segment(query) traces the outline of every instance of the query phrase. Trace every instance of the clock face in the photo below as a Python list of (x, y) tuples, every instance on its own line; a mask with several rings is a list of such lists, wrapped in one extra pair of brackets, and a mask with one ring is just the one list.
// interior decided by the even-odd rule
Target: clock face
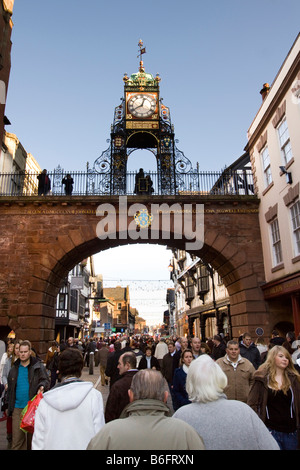
[(154, 113), (156, 109), (156, 105), (157, 101), (153, 96), (145, 94), (135, 94), (128, 102), (128, 111), (134, 116), (140, 118), (145, 118), (150, 117)]

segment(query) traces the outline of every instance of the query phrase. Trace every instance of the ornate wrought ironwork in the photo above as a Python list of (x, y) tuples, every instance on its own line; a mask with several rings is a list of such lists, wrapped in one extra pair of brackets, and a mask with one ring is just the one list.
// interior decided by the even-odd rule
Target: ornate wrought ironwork
[[(145, 71), (144, 65), (141, 59), (146, 50), (143, 46), (141, 39), (138, 45), (140, 62), (139, 72), (132, 74), (129, 78), (126, 73), (123, 78), (124, 84), (124, 97), (115, 109), (113, 123), (111, 127), (110, 146), (95, 160), (91, 174), (96, 180), (97, 174), (105, 175), (101, 180), (102, 194), (126, 194), (127, 162), (130, 154), (136, 149), (146, 149), (150, 151), (157, 157), (158, 188), (159, 194), (177, 194), (185, 185), (183, 174), (194, 175), (195, 171), (190, 160), (177, 148), (171, 118), (170, 109), (159, 100), (159, 86), (160, 78), (158, 74), (154, 77)], [(154, 117), (155, 121), (136, 118), (130, 121), (133, 116), (128, 116), (126, 101), (126, 93), (135, 94), (142, 94), (142, 96), (153, 96), (158, 98), (158, 110)], [(194, 176), (191, 190), (197, 190), (197, 183), (198, 179)]]
[[(177, 194), (189, 194), (202, 196), (211, 195), (240, 195), (254, 195), (254, 190), (253, 179), (251, 170), (233, 170), (227, 169), (222, 172), (200, 172), (196, 171), (187, 173), (177, 173)], [(66, 196), (62, 182), (62, 178), (69, 172), (74, 182), (73, 187), (72, 196), (81, 196), (110, 195), (111, 187), (110, 172), (103, 173), (96, 171), (88, 166), (86, 172), (76, 171), (64, 171), (60, 166), (51, 172), (47, 173), (51, 183), (51, 189), (46, 197), (51, 196)], [(19, 172), (17, 173), (6, 173), (0, 174), (0, 196), (14, 196), (18, 197), (27, 196), (38, 196), (38, 173)], [(166, 183), (165, 187), (161, 187), (161, 174), (156, 172), (150, 172), (148, 173), (153, 183), (153, 192), (148, 193), (154, 195), (165, 195), (168, 188)], [(127, 172), (125, 182), (119, 187), (123, 194), (130, 195), (134, 194), (136, 172)], [(113, 194), (122, 194), (117, 192)]]

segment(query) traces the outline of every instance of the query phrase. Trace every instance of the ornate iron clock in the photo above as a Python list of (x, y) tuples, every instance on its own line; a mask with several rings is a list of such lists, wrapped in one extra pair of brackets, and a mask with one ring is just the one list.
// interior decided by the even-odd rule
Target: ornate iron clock
[(160, 78), (158, 74), (154, 77), (150, 74), (145, 72), (142, 56), (146, 51), (140, 39), (139, 46), (139, 54), (140, 60), (139, 71), (130, 76), (124, 75), (124, 98), (119, 106), (115, 108), (114, 120), (111, 130), (110, 146), (94, 163), (93, 172), (99, 173), (98, 182), (101, 187), (100, 194), (127, 194), (126, 180), (127, 170), (127, 161), (130, 154), (137, 149), (149, 149), (156, 157), (159, 188), (156, 189), (159, 194), (176, 194), (180, 188), (184, 173), (193, 172), (191, 163), (176, 146), (173, 126), (171, 121), (169, 108), (161, 103), (159, 87)]

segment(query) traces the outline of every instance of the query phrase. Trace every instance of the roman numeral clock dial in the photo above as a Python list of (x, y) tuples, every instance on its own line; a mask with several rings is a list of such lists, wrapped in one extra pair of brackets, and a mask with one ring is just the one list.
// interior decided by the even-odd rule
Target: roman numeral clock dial
[(137, 94), (132, 97), (128, 102), (128, 111), (134, 116), (138, 118), (147, 118), (151, 116), (155, 112), (156, 108), (157, 101), (153, 96), (146, 94)]

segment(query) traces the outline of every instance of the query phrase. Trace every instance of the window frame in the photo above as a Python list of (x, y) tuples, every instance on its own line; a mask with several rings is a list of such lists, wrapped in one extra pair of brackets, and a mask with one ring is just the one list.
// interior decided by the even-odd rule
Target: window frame
[[(260, 154), (261, 161), (264, 179), (265, 189), (273, 183), (273, 181), (271, 166), (271, 161), (269, 152), (268, 145), (266, 145), (261, 149)], [(267, 158), (264, 157), (265, 153), (267, 153)], [(266, 166), (265, 164), (266, 160), (268, 164)]]
[(282, 249), (280, 231), (278, 217), (276, 217), (269, 223), (270, 227), (270, 233), (272, 249), (272, 253), (273, 267), (279, 266), (283, 261)]
[(294, 256), (299, 256), (300, 254), (300, 200), (298, 199), (290, 208), (291, 224), (293, 243), (293, 248)]
[(187, 300), (190, 300), (194, 298), (195, 296), (195, 285), (194, 280), (192, 275), (188, 275), (186, 276), (185, 285), (185, 296)]
[(198, 293), (207, 293), (209, 290), (209, 273), (206, 266), (204, 264), (200, 264), (202, 265), (197, 266), (197, 285)]
[(117, 323), (118, 324), (122, 324), (122, 314), (120, 313), (119, 314), (118, 313), (116, 317)]
[[(284, 164), (284, 165), (288, 165), (291, 160), (292, 160), (293, 156), (288, 126), (286, 116), (284, 116), (280, 121), (278, 124), (276, 128), (279, 142), (280, 150), (282, 156), (282, 160)], [(283, 132), (279, 130), (285, 125)], [(290, 155), (289, 159), (286, 157)], [(288, 151), (287, 149), (288, 146)]]

